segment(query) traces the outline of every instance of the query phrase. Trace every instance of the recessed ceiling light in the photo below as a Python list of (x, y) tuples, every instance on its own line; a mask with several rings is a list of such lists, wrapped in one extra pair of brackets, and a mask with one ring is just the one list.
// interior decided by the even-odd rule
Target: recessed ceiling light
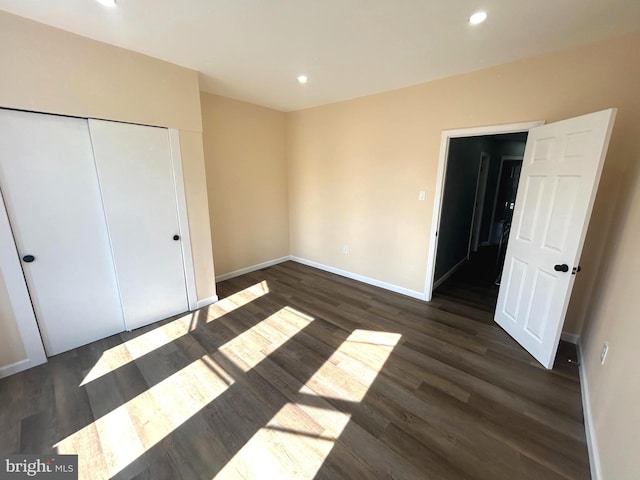
[(479, 24), (485, 21), (487, 17), (487, 13), (483, 11), (481, 11), (474, 13), (469, 19), (469, 23), (474, 25)]
[(116, 5), (116, 0), (95, 0), (99, 3), (104, 6), (109, 7), (115, 7)]
[(298, 82), (302, 84), (306, 84), (308, 80), (308, 77), (305, 75), (301, 75), (297, 77)]

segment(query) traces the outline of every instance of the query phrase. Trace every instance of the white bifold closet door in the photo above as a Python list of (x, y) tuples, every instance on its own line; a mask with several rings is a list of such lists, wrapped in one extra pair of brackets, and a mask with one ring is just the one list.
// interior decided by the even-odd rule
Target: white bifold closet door
[(126, 328), (131, 330), (188, 310), (187, 292), (179, 225), (174, 174), (168, 129), (89, 119), (89, 125), (118, 282)]
[(0, 114), (0, 186), (31, 298), (47, 354), (51, 356), (125, 330), (123, 319), (93, 156), (87, 120), (82, 119), (1, 109)]

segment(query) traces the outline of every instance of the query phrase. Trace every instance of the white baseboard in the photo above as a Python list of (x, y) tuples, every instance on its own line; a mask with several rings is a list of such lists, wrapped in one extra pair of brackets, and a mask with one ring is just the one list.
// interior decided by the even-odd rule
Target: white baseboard
[(32, 362), (28, 357), (27, 359), (22, 360), (6, 366), (0, 367), (0, 378), (4, 378), (19, 372), (33, 367), (37, 365)]
[(414, 298), (422, 300), (424, 299), (424, 292), (419, 292), (392, 284), (354, 273), (298, 257), (291, 255), (290, 260), (309, 266), (355, 280), (375, 286), (398, 293)]
[(219, 296), (216, 295), (209, 297), (197, 301), (196, 309), (199, 309), (217, 302), (218, 301), (218, 297)]
[[(340, 269), (295, 256), (286, 256), (264, 262), (221, 275), (216, 276), (216, 282), (227, 280), (241, 275), (272, 266), (289, 260), (336, 274), (355, 280), (389, 290), (398, 293), (422, 300), (425, 298), (423, 292), (419, 292), (392, 284)], [(198, 302), (198, 308), (200, 308), (200, 302)]]
[[(434, 290), (454, 274), (463, 264), (467, 262), (468, 258), (465, 257), (453, 267), (439, 279), (438, 280), (434, 282), (432, 291), (433, 290)], [(423, 297), (424, 299), (424, 294)]]
[(568, 332), (562, 332), (561, 335), (561, 340), (571, 343), (575, 345), (578, 345), (580, 337), (579, 334), (572, 333)]
[(226, 280), (255, 271), (265, 268), (287, 261), (291, 259), (289, 255), (275, 259), (271, 260), (247, 267), (224, 274), (216, 276), (216, 282), (220, 282)]
[(600, 460), (596, 437), (594, 427), (592, 412), (590, 402), (589, 390), (585, 372), (584, 373), (585, 363), (582, 353), (581, 343), (577, 342), (577, 348), (579, 367), (580, 381), (584, 418), (585, 432), (587, 444), (591, 475), (592, 480), (598, 480), (602, 478)]

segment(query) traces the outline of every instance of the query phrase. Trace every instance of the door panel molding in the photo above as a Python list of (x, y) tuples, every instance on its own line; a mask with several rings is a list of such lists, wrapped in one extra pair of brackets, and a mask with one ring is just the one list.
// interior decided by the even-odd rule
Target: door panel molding
[[(608, 109), (531, 129), (525, 152), (513, 220), (518, 233), (511, 238), (507, 247), (505, 264), (511, 264), (517, 259), (528, 266), (516, 277), (511, 270), (505, 272), (501, 282), (494, 320), (546, 368), (552, 369), (575, 279), (571, 272), (579, 263), (616, 114), (616, 109)], [(514, 323), (512, 306), (516, 301), (518, 306)], [(537, 196), (530, 186), (539, 183)], [(520, 292), (516, 298), (516, 283)]]

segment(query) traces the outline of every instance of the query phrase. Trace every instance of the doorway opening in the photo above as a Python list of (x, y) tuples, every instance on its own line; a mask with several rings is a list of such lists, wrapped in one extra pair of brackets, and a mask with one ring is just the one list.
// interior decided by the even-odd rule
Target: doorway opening
[(509, 235), (528, 131), (514, 133), (453, 138), (449, 142), (434, 274), (434, 294), (441, 300), (449, 300), (459, 305), (472, 306), (488, 315), (479, 315), (477, 319), (492, 323)]
[(523, 155), (529, 130), (544, 122), (525, 123), (444, 131), (442, 135), (441, 150), (434, 206), (434, 214), (424, 299), (430, 301), (435, 289), (448, 289), (453, 283), (452, 292), (456, 291), (455, 283), (459, 281), (469, 288), (461, 288), (469, 295), (475, 291), (474, 301), (480, 304), (487, 313), (485, 320), (492, 323), (498, 292), (499, 279), (504, 259)]
[[(492, 320), (546, 368), (553, 367), (576, 274), (580, 269), (580, 257), (617, 109), (605, 109), (541, 126), (531, 125), (525, 128), (496, 131), (491, 127), (443, 132), (436, 190), (425, 294), (425, 299), (432, 300), (434, 281), (449, 272), (443, 268), (435, 277), (440, 247), (451, 248), (450, 241), (444, 238), (443, 222), (447, 216), (442, 214), (446, 209), (456, 207), (460, 201), (447, 202), (444, 194), (448, 179), (447, 161), (455, 162), (453, 138), (523, 132), (528, 132), (520, 181), (522, 190), (513, 206), (507, 199), (502, 208), (513, 212), (503, 212), (502, 245), (496, 258), (506, 254), (502, 276), (496, 278), (500, 286)], [(454, 187), (455, 193), (472, 191), (471, 198), (477, 198), (477, 186), (481, 177), (479, 170), (474, 188)], [(470, 228), (474, 228), (473, 217), (477, 209), (472, 205)], [(516, 177), (519, 167), (514, 165), (509, 176)], [(513, 215), (514, 231), (510, 234), (510, 216)], [(459, 262), (462, 267), (470, 258), (470, 254)], [(471, 250), (473, 236), (472, 231), (467, 249)], [(493, 215), (500, 214), (500, 206)]]

